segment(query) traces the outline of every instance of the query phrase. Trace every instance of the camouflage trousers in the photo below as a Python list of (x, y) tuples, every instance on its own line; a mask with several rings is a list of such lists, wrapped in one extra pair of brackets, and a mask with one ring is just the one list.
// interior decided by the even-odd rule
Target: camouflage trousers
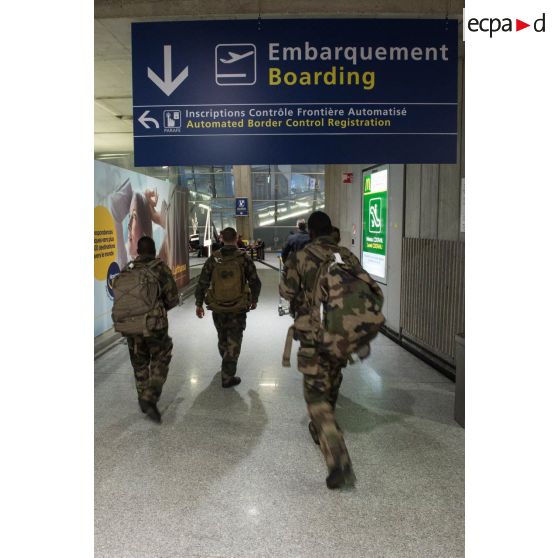
[[(342, 431), (336, 421), (334, 413), (340, 387), (343, 377), (341, 370), (347, 362), (331, 360), (324, 355), (319, 355), (314, 351), (310, 358), (310, 347), (301, 345), (305, 359), (311, 358), (312, 362), (306, 362), (311, 366), (303, 367), (303, 390), (309, 416), (316, 428), (320, 443), (320, 448), (323, 454), (329, 471), (337, 467), (351, 466), (351, 462), (345, 443)], [(305, 368), (312, 373), (304, 373)], [(301, 361), (299, 353), (299, 366)]]
[(243, 333), (246, 327), (246, 313), (221, 313), (213, 312), (213, 319), (218, 335), (218, 348), (222, 359), (221, 372), (221, 376), (223, 381), (236, 375), (237, 363), (240, 353), (243, 336)]
[(139, 336), (129, 337), (127, 339), (131, 362), (134, 370), (138, 398), (156, 403), (159, 399), (164, 384), (166, 380), (171, 359), (173, 344), (166, 329), (150, 337)]

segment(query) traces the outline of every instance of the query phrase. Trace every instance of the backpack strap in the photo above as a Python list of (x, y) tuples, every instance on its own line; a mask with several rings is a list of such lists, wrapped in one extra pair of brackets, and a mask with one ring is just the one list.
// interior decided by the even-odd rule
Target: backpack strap
[(243, 252), (239, 251), (234, 255), (238, 258), (241, 269), (242, 278), (243, 282), (243, 286), (246, 282), (246, 278), (245, 267), (248, 256)]
[(291, 365), (290, 361), (290, 357), (292, 350), (292, 345), (295, 329), (294, 325), (291, 325), (288, 330), (287, 335), (285, 342), (283, 354), (282, 359), (282, 367), (290, 367)]
[(161, 290), (161, 286), (160, 283), (161, 283), (159, 275), (154, 271), (157, 267), (163, 263), (161, 259), (157, 258), (153, 260), (153, 261), (148, 263), (147, 268), (148, 271), (157, 281), (159, 292), (160, 294)]
[(214, 256), (225, 260), (230, 260), (234, 259), (238, 257), (244, 257), (244, 253), (237, 249), (233, 252), (229, 253), (231, 254), (226, 255), (222, 253), (222, 249), (219, 249), (213, 253)]
[(148, 269), (152, 270), (153, 269), (162, 263), (163, 263), (161, 259), (159, 258), (154, 258), (153, 260), (146, 262), (140, 262), (135, 260), (129, 261), (126, 265), (122, 270), (123, 271), (129, 269), (133, 269), (139, 263), (141, 264)]
[[(161, 287), (161, 283), (160, 278), (154, 270), (158, 266), (163, 263), (161, 259), (157, 258), (144, 264), (142, 267), (156, 280), (158, 296), (159, 296), (162, 290)], [(129, 263), (134, 263), (133, 261)], [(128, 267), (127, 265), (125, 269)]]
[(238, 249), (229, 256), (223, 256), (219, 249), (219, 259), (218, 263), (226, 261), (233, 261), (237, 260), (237, 262), (240, 266), (241, 270), (241, 276), (244, 284), (246, 282), (245, 277), (245, 270), (244, 268), (247, 255)]
[(328, 250), (317, 250), (315, 245), (308, 245), (304, 248), (307, 250), (314, 256), (320, 260), (320, 264), (317, 271), (316, 275), (316, 279), (311, 292), (312, 293), (310, 297), (305, 293), (308, 305), (315, 306), (320, 306), (319, 291), (319, 279), (321, 275), (324, 268), (329, 265), (329, 261), (331, 256)]

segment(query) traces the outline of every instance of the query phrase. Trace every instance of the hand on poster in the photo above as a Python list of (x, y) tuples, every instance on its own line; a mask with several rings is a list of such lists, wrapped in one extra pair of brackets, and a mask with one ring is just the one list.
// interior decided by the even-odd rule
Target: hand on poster
[(145, 190), (144, 194), (150, 206), (154, 207), (155, 208), (158, 202), (158, 193), (156, 188), (152, 190), (148, 189)]
[[(137, 241), (144, 235), (149, 236), (153, 238), (153, 223), (160, 226), (162, 229), (166, 229), (166, 217), (168, 206), (165, 200), (163, 200), (159, 211), (155, 208), (159, 199), (159, 195), (157, 189), (145, 189), (143, 193), (139, 192), (134, 192), (130, 205), (129, 213), (128, 234), (128, 253), (131, 259), (137, 256)], [(164, 239), (159, 250), (159, 257), (167, 262), (168, 254), (168, 250)]]
[(165, 229), (165, 221), (163, 211), (159, 212), (156, 209), (159, 197), (158, 193), (156, 188), (152, 190), (148, 189), (144, 191), (145, 200), (146, 199), (152, 221)]

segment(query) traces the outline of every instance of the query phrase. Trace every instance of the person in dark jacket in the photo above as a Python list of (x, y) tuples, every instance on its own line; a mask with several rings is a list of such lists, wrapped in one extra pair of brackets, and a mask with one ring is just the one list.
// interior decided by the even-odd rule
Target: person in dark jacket
[(256, 244), (256, 255), (259, 260), (265, 260), (265, 242), (261, 239), (257, 239)]
[(137, 268), (144, 266), (152, 265), (155, 260), (160, 263), (152, 268), (159, 282), (159, 297), (164, 310), (164, 316), (157, 319), (155, 327), (150, 336), (138, 335), (126, 335), (130, 358), (134, 373), (139, 405), (142, 412), (155, 422), (161, 423), (161, 416), (157, 404), (167, 377), (173, 349), (172, 339), (168, 334), (168, 323), (167, 312), (179, 304), (179, 296), (177, 286), (170, 269), (164, 262), (156, 258), (156, 252), (155, 243), (151, 237), (142, 236), (137, 243), (137, 256), (129, 266)]
[(298, 251), (304, 248), (310, 241), (310, 237), (307, 229), (305, 220), (301, 218), (297, 223), (298, 230), (289, 236), (282, 250), (281, 257), (283, 262), (285, 263), (290, 254)]
[[(259, 295), (261, 290), (261, 282), (258, 276), (254, 263), (246, 253), (237, 248), (238, 235), (235, 229), (229, 227), (222, 230), (223, 247), (211, 255), (204, 264), (195, 293), (196, 314), (199, 319), (203, 318), (205, 314), (203, 306), (205, 300), (212, 312), (214, 324), (218, 334), (218, 348), (222, 359), (221, 366), (222, 388), (230, 388), (239, 384), (241, 380), (237, 375), (237, 364), (240, 353), (244, 331), (246, 327), (247, 312), (256, 309)], [(243, 307), (223, 308), (217, 300), (210, 301), (205, 299), (209, 289), (215, 289), (216, 282), (220, 282), (230, 277), (230, 270), (219, 272), (219, 268), (227, 260), (236, 260), (236, 265), (242, 266), (240, 276), (249, 287), (250, 298)]]

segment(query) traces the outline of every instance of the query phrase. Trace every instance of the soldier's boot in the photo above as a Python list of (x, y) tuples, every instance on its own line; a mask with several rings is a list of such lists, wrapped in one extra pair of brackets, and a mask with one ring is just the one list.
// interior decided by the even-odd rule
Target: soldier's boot
[(336, 420), (322, 426), (323, 440), (323, 444), (321, 448), (324, 454), (328, 466), (329, 474), (325, 481), (328, 488), (333, 489), (340, 488), (344, 486), (353, 486), (355, 482), (356, 478), (353, 471), (351, 460), (346, 447), (342, 432)]
[(349, 462), (344, 464), (339, 464), (332, 469), (326, 479), (326, 484), (329, 489), (334, 489), (346, 486), (354, 486), (356, 479), (350, 460)]
[(149, 402), (149, 405), (146, 411), (146, 415), (153, 421), (157, 423), (161, 423), (161, 415), (159, 411), (155, 402)]
[(335, 465), (329, 470), (329, 474), (326, 479), (327, 487), (332, 489), (336, 488), (340, 488), (344, 486), (354, 486), (356, 478), (351, 461), (348, 453), (345, 453), (337, 457)]
[(308, 426), (311, 436), (315, 444), (319, 445), (320, 443), (317, 429), (314, 423), (311, 421)]
[(235, 386), (241, 383), (241, 378), (236, 376), (235, 376), (222, 380), (222, 387), (225, 388), (230, 388)]
[(241, 383), (241, 378), (236, 376), (237, 364), (235, 359), (228, 358), (224, 358), (222, 362), (221, 374), (222, 384), (222, 388), (230, 388), (235, 386)]
[(145, 414), (150, 406), (151, 405), (150, 401), (143, 399), (139, 398), (138, 401), (141, 411)]

